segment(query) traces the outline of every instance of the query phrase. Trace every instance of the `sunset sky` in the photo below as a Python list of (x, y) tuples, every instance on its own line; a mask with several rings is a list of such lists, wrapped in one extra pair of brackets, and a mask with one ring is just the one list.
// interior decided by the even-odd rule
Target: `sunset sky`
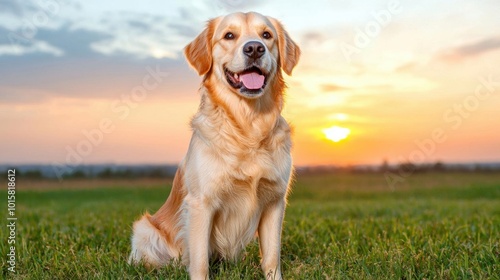
[(201, 80), (185, 61), (181, 51), (203, 28), (207, 19), (236, 11), (254, 11), (280, 19), (302, 50), (302, 57), (292, 76), (285, 76), (289, 87), (284, 115), (295, 128), (293, 160), (299, 165), (338, 164), (379, 164), (385, 159), (394, 164), (405, 161), (422, 162), (500, 162), (500, 3), (496, 0), (462, 1), (388, 1), (384, 0), (370, 1), (254, 1), (232, 0), (199, 1), (198, 5), (183, 1), (90, 1), (48, 0), (44, 1), (1, 1), (0, 9), (0, 163), (88, 164), (93, 163), (178, 163), (186, 153), (190, 136), (189, 119), (197, 110), (199, 97), (197, 90)]

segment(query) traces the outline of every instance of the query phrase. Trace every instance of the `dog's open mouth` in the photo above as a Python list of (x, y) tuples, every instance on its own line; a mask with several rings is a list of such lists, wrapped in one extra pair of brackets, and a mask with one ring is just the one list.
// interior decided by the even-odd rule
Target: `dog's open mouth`
[(225, 68), (225, 72), (226, 76), (228, 82), (233, 88), (240, 89), (252, 92), (258, 92), (265, 87), (266, 83), (266, 76), (257, 66), (253, 66), (248, 68), (241, 72), (237, 73), (231, 71)]

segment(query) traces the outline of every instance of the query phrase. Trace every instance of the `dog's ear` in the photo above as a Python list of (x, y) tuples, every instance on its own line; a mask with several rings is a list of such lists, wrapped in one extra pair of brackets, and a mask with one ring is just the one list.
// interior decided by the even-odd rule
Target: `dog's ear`
[(292, 40), (287, 32), (279, 21), (273, 18), (269, 18), (276, 30), (278, 35), (278, 40), (279, 60), (280, 66), (286, 74), (291, 75), (293, 69), (298, 63), (301, 51), (297, 44)]
[(184, 48), (184, 53), (190, 66), (196, 70), (200, 76), (206, 74), (210, 69), (212, 65), (212, 42), (213, 35), (215, 28), (215, 19), (211, 19), (207, 24), (206, 28), (190, 43)]

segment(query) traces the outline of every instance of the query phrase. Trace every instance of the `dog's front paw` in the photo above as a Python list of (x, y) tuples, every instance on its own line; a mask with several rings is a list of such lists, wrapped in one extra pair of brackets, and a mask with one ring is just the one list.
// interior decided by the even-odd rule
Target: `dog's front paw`
[(280, 271), (279, 270), (269, 269), (266, 273), (266, 280), (281, 280), (283, 279)]

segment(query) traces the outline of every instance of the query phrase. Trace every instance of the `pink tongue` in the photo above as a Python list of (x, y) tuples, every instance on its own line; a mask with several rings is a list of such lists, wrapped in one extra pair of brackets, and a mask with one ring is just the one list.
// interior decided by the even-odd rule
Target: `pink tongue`
[(249, 72), (251, 73), (242, 74), (240, 75), (240, 79), (243, 83), (246, 88), (249, 89), (259, 89), (263, 87), (265, 77), (264, 76), (254, 72)]

